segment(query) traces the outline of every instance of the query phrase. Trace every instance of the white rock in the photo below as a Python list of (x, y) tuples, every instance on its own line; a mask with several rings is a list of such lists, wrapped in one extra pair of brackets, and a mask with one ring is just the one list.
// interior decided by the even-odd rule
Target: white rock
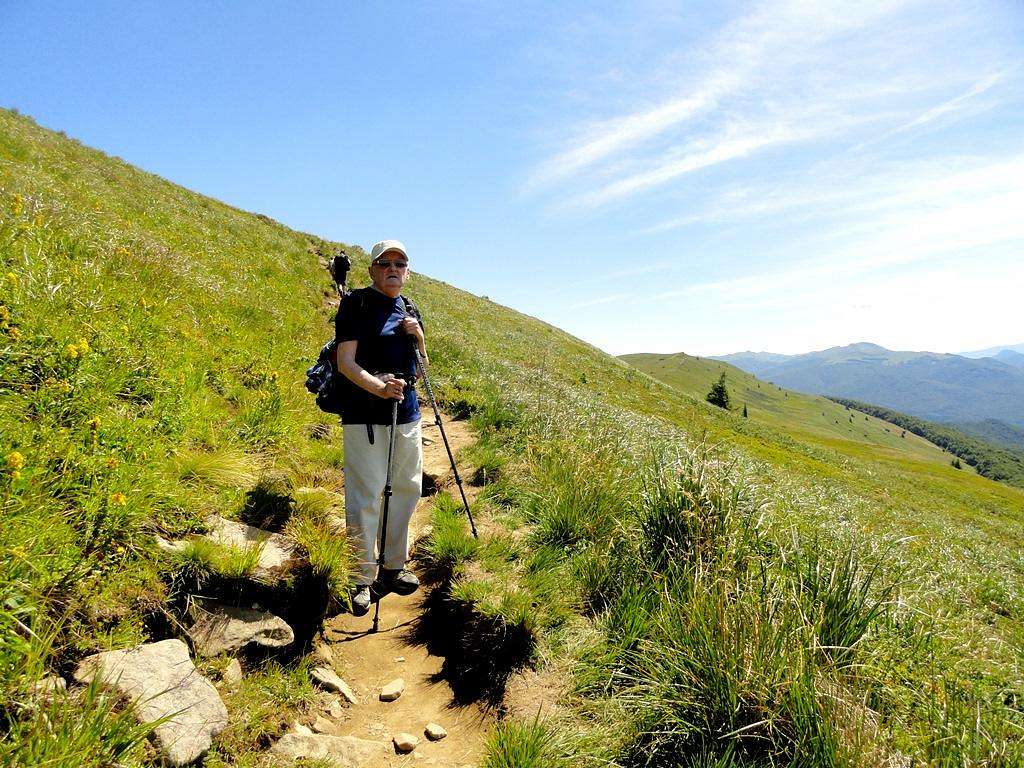
[(358, 700), (355, 693), (348, 683), (328, 667), (322, 666), (318, 666), (311, 670), (310, 675), (314, 681), (326, 689), (332, 691), (337, 692), (351, 704), (358, 704)]
[(382, 742), (365, 740), (350, 736), (343, 737), (320, 734), (306, 734), (293, 731), (285, 735), (271, 748), (271, 752), (280, 757), (295, 760), (303, 758), (310, 760), (324, 760), (339, 768), (358, 768), (382, 758), (389, 752), (387, 745)]
[(404, 663), (406, 660), (404, 656), (399, 656), (394, 658), (394, 662), (397, 663)]
[(265, 648), (275, 648), (287, 646), (295, 640), (293, 630), (284, 620), (268, 612), (228, 605), (212, 600), (196, 600), (190, 605), (189, 614), (195, 623), (187, 630), (199, 656), (213, 656), (227, 652), (233, 652), (251, 644)]
[(404, 732), (400, 732), (393, 737), (393, 742), (395, 747), (399, 752), (406, 753), (410, 752), (415, 749), (419, 742), (418, 738), (412, 734)]
[(237, 686), (243, 680), (243, 672), (238, 658), (233, 658), (221, 673), (221, 678), (224, 683), (231, 687)]
[(197, 671), (189, 655), (188, 648), (182, 640), (170, 639), (129, 649), (95, 654), (84, 659), (74, 673), (75, 680), (84, 684), (98, 678), (104, 686), (118, 691), (130, 699), (139, 722), (147, 723), (167, 718), (152, 731), (155, 743), (171, 765), (182, 766), (197, 760), (209, 749), (213, 737), (228, 725), (228, 713), (215, 687)]
[(448, 734), (445, 728), (438, 724), (432, 722), (427, 724), (425, 730), (425, 734), (431, 741), (437, 741), (445, 738)]
[(259, 547), (259, 553), (257, 565), (252, 574), (254, 580), (269, 583), (277, 583), (292, 564), (295, 557), (295, 546), (287, 537), (214, 515), (206, 519), (206, 523), (209, 529), (204, 538), (221, 545), (239, 549)]
[(170, 541), (159, 536), (155, 536), (155, 540), (158, 548), (164, 551), (175, 553), (179, 553), (188, 549), (189, 545), (187, 541)]
[(380, 700), (386, 702), (397, 700), (404, 692), (405, 684), (403, 678), (396, 678), (382, 687), (379, 696)]

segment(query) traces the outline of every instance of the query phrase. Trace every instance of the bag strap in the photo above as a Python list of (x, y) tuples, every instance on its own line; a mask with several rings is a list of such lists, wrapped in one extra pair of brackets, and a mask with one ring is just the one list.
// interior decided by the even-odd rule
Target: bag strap
[(422, 321), (422, 316), (415, 304), (409, 299), (404, 296), (400, 296), (405, 306), (405, 310), (419, 321)]

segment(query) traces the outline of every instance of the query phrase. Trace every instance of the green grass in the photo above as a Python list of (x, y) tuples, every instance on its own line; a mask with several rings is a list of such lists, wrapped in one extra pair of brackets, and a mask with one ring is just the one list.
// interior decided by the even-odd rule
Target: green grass
[[(570, 669), (563, 718), (542, 726), (560, 746), (555, 756), (538, 757), (532, 732), (495, 740), (486, 758), (602, 765), (880, 765), (901, 754), (935, 765), (1012, 765), (1022, 760), (1020, 652), (1024, 642), (1023, 492), (949, 466), (949, 457), (921, 439), (815, 398), (800, 399), (747, 381), (733, 399), (748, 403), (750, 419), (702, 402), (714, 374), (688, 388), (669, 386), (545, 324), (416, 273), (408, 291), (427, 317), (434, 387), (450, 411), (470, 418), (482, 441), (470, 456), (483, 534), (474, 542), (454, 499), (439, 497), (426, 560), (449, 574), (460, 621), (450, 623), (480, 660), (515, 629), (516, 652), (538, 668)], [(207, 514), (258, 515), (292, 527), (326, 579), (344, 584), (345, 554), (326, 539), (343, 452), (303, 387), (305, 369), (330, 331), (329, 278), (320, 263), (331, 244), (175, 186), (0, 110), (0, 459), (0, 731), (30, 733), (30, 715), (15, 705), (27, 679), (73, 664), (83, 653), (145, 641), (173, 582), (152, 541), (155, 533), (175, 539), (200, 529)], [(251, 765), (288, 716), (305, 706), (302, 669), (289, 666), (229, 703), (234, 723), (210, 758), (225, 765)], [(287, 478), (287, 490), (252, 494), (265, 477)], [(353, 247), (355, 284), (365, 282), (366, 254)], [(476, 670), (498, 682), (502, 669)]]

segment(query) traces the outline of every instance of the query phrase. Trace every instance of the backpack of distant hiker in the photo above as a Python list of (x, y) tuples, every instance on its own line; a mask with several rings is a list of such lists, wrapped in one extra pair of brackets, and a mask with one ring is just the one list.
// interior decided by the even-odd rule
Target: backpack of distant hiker
[[(323, 345), (316, 361), (306, 372), (306, 389), (314, 395), (317, 407), (324, 412), (343, 416), (346, 405), (352, 398), (353, 394), (363, 391), (336, 368), (338, 342), (336, 338)], [(362, 295), (360, 290), (343, 293), (342, 302), (352, 302), (350, 308), (358, 312), (362, 306)], [(402, 296), (407, 314), (421, 321), (421, 313), (412, 301)]]

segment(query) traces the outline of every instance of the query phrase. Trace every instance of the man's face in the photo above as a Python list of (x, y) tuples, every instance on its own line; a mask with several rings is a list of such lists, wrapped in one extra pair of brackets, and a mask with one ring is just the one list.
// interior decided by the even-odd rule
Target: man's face
[(370, 265), (369, 272), (374, 286), (380, 291), (393, 298), (398, 296), (408, 277), (408, 261), (406, 256), (398, 251), (387, 251), (382, 254)]

